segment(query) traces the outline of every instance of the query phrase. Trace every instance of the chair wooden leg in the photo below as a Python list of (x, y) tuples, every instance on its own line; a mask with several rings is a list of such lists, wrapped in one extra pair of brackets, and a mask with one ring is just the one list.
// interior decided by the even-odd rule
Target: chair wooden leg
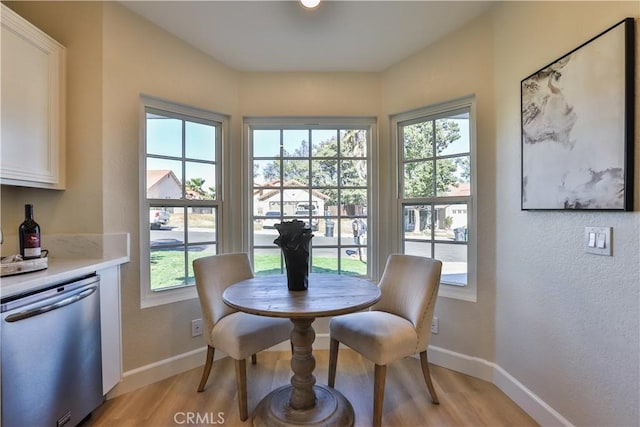
[(257, 356), (256, 354), (252, 354), (251, 357), (251, 362), (254, 366), (257, 362)]
[(333, 388), (335, 384), (336, 370), (338, 354), (339, 345), (339, 341), (334, 339), (330, 339), (330, 352), (328, 378), (328, 386)]
[(238, 398), (239, 412), (240, 418), (243, 422), (248, 418), (247, 403), (247, 393), (246, 370), (246, 359), (236, 360), (235, 361), (236, 378)]
[(206, 360), (201, 379), (200, 383), (197, 390), (199, 392), (203, 391), (207, 382), (213, 363), (214, 358), (215, 348), (208, 346)]
[(373, 414), (373, 423), (374, 427), (380, 427), (382, 418), (384, 396), (384, 392), (386, 373), (386, 365), (379, 365), (375, 364), (374, 381), (374, 391)]
[(428, 364), (427, 351), (422, 351), (424, 352), (420, 352), (420, 358), (423, 375), (430, 394), (431, 398), (433, 404), (440, 404), (434, 388), (431, 377)]

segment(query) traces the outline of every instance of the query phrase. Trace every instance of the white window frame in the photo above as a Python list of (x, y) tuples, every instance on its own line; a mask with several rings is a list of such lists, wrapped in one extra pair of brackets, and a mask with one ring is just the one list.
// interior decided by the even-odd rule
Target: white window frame
[(439, 291), (439, 296), (448, 297), (473, 302), (477, 302), (477, 174), (476, 159), (477, 155), (476, 132), (476, 104), (475, 95), (461, 98), (397, 114), (390, 116), (393, 158), (392, 167), (394, 180), (396, 207), (393, 213), (394, 223), (396, 227), (395, 235), (397, 236), (396, 245), (399, 252), (403, 246), (403, 231), (404, 227), (402, 187), (402, 152), (403, 148), (400, 133), (400, 127), (402, 123), (422, 118), (426, 119), (463, 109), (468, 109), (469, 113), (470, 172), (470, 196), (464, 198), (467, 205), (467, 225), (468, 229), (467, 254), (467, 286), (450, 285), (442, 282)]
[(222, 114), (142, 94), (140, 98), (139, 119), (140, 126), (139, 143), (139, 192), (140, 256), (140, 308), (145, 308), (197, 298), (196, 286), (188, 285), (156, 291), (150, 290), (150, 249), (149, 204), (146, 195), (146, 116), (147, 108), (164, 111), (168, 113), (186, 118), (200, 119), (216, 123), (217, 130), (215, 151), (216, 177), (216, 198), (214, 203), (217, 210), (217, 248), (215, 252), (219, 253), (222, 246), (221, 240), (223, 225), (223, 181), (224, 173), (222, 160), (225, 137), (228, 133), (229, 117)]
[[(378, 168), (379, 160), (377, 134), (377, 122), (375, 117), (243, 117), (243, 128), (244, 142), (243, 146), (245, 163), (244, 167), (246, 184), (244, 188), (247, 207), (244, 223), (248, 230), (252, 229), (254, 223), (253, 214), (253, 153), (252, 128), (290, 129), (303, 127), (307, 129), (319, 129), (347, 127), (358, 127), (368, 129), (367, 163), (367, 173), (369, 181), (368, 198), (370, 205), (367, 211), (367, 224), (370, 235), (367, 240), (367, 278), (376, 279), (379, 271), (378, 264), (378, 252), (380, 231), (379, 220), (380, 215), (379, 200), (380, 177), (378, 173), (374, 173)], [(253, 264), (253, 233), (247, 233), (246, 244), (249, 250)]]

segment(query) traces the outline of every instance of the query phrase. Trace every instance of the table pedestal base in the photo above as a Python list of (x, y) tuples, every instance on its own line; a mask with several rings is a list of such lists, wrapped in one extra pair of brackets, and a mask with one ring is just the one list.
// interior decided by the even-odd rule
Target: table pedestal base
[(314, 385), (313, 389), (316, 396), (316, 404), (311, 408), (303, 410), (292, 409), (289, 403), (293, 386), (287, 385), (274, 390), (259, 403), (254, 412), (253, 419), (253, 427), (314, 426), (334, 426), (349, 427), (353, 426), (355, 417), (353, 408), (349, 401), (337, 390), (323, 385)]

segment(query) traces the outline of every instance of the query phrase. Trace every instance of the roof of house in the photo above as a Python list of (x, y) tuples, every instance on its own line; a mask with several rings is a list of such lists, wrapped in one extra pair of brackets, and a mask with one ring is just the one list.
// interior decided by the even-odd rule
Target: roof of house
[[(281, 186), (281, 180), (274, 180), (254, 189), (254, 196), (261, 201), (265, 200), (279, 193), (281, 187), (287, 189), (296, 188), (300, 188), (305, 191), (308, 191), (304, 184), (296, 180), (292, 180), (284, 181)], [(321, 199), (327, 200), (331, 197), (317, 190), (312, 189), (311, 191), (313, 195)]]
[(151, 188), (164, 178), (167, 177), (172, 177), (179, 187), (181, 186), (181, 182), (175, 175), (172, 170), (147, 170), (147, 177), (146, 184), (147, 190)]
[(459, 182), (457, 186), (451, 186), (449, 190), (446, 194), (448, 196), (468, 196), (470, 193), (470, 183), (468, 182), (463, 182), (465, 183), (460, 183)]

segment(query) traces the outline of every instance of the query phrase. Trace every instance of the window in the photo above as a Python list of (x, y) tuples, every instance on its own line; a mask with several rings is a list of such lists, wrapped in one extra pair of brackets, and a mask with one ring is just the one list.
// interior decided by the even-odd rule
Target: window
[(143, 96), (142, 150), (144, 154), (141, 164), (142, 201), (141, 208), (141, 289), (143, 306), (152, 305), (195, 297), (192, 261), (200, 257), (217, 254), (218, 248), (219, 213), (221, 209), (220, 198), (220, 145), (224, 118), (213, 113)]
[(310, 257), (311, 272), (317, 272), (365, 276), (370, 275), (368, 258), (370, 234), (368, 208), (370, 204), (370, 151), (373, 120), (354, 119), (338, 125), (321, 123), (316, 125), (294, 124), (283, 125), (281, 120), (260, 119), (247, 119), (246, 123), (252, 162), (251, 188), (252, 192), (252, 252), (255, 275), (278, 274), (286, 272), (280, 248), (273, 243), (278, 234), (275, 223), (297, 219), (304, 221), (313, 232)]
[(392, 120), (396, 135), (395, 143), (398, 155), (398, 185), (399, 193), (398, 216), (401, 223), (401, 244), (403, 253), (436, 258), (443, 262), (441, 284), (446, 285), (440, 294), (456, 294), (462, 298), (475, 300), (475, 277), (474, 176), (474, 150), (475, 144), (474, 101), (471, 97), (449, 103), (398, 115)]

